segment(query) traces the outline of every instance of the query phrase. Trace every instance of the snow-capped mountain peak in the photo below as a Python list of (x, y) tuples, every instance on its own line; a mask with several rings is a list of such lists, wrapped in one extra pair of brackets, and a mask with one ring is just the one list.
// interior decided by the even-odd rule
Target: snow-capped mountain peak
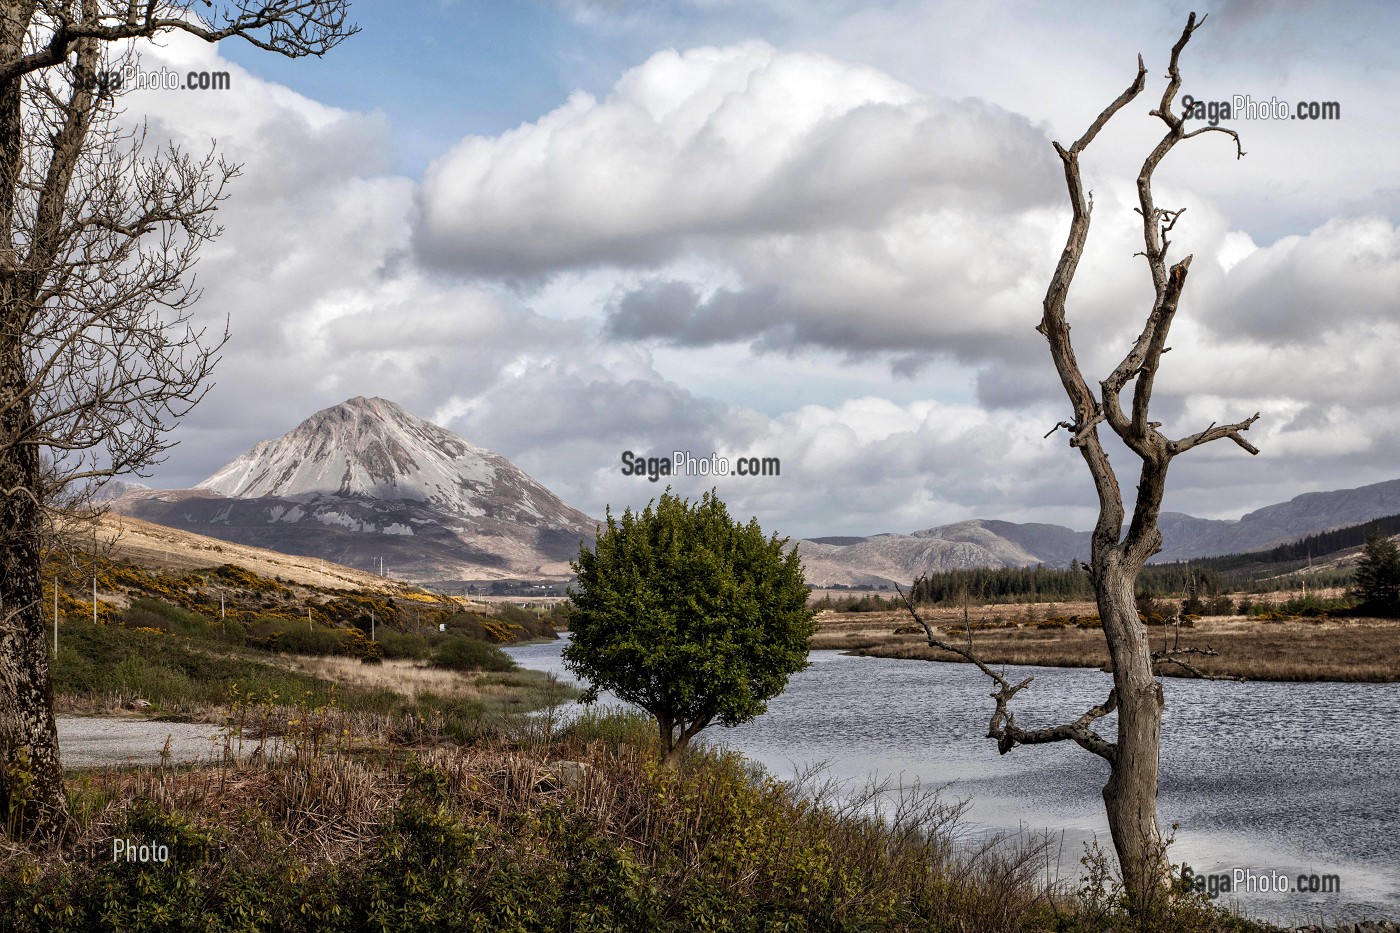
[(318, 412), (281, 437), (261, 442), (195, 487), (237, 498), (275, 497), (306, 500), (326, 496), (426, 502), (446, 512), (467, 516), (486, 516), (525, 523), (588, 527), (587, 517), (569, 507), (502, 456), (474, 444), (444, 428), (410, 414), (396, 403), (380, 398), (357, 397)]

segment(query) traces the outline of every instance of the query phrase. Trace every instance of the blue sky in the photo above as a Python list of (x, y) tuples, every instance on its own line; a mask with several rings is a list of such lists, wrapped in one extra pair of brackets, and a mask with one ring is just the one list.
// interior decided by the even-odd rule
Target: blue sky
[(415, 175), (464, 133), (498, 134), (556, 106), (572, 91), (560, 52), (565, 46), (587, 44), (587, 37), (557, 5), (518, 0), (514, 2), (430, 2), (414, 4), (411, 13), (393, 3), (356, 3), (351, 10), (362, 32), (325, 57), (291, 60), (273, 56), (244, 43), (225, 43), (220, 51), (230, 60), (322, 103), (354, 110), (383, 110), (391, 119), (395, 130), (396, 170)]
[[(971, 517), (1091, 524), (1092, 492), (1078, 455), (1044, 432), (1067, 413), (1044, 344), (1032, 330), (1068, 221), (1063, 181), (1050, 141), (1072, 139), (1130, 81), (1140, 51), (1149, 65), (1149, 88), (1085, 155), (1086, 179), (1096, 192), (1095, 226), (1070, 309), (1092, 383), (1127, 348), (1149, 293), (1136, 239), (1132, 179), (1162, 126), (1147, 114), (1189, 6), (1178, 4), (956, 4), (893, 0), (692, 0), (529, 3), (352, 4), (361, 32), (322, 60), (287, 61), (228, 41), (213, 49), (181, 40), (145, 52), (150, 64), (232, 70), (234, 89), (217, 94), (139, 93), (124, 98), (130, 114), (191, 149), (217, 144), (245, 168), (223, 208), (225, 235), (203, 253), (201, 315), (234, 331), (213, 392), (177, 431), (182, 443), (150, 482), (169, 487), (195, 484), (259, 440), (285, 432), (314, 411), (356, 395), (381, 395), (504, 454), (587, 513), (643, 503), (658, 490), (618, 471), (621, 450), (781, 457), (783, 478), (722, 484), (733, 509), (795, 536), (906, 531)], [(1342, 119), (1327, 123), (1237, 121), (1247, 158), (1216, 133), (1181, 145), (1158, 176), (1158, 202), (1188, 207), (1176, 242), (1197, 257), (1157, 399), (1164, 430), (1180, 435), (1259, 411), (1257, 459), (1230, 445), (1196, 451), (1174, 464), (1167, 507), (1222, 518), (1303, 492), (1394, 479), (1400, 456), (1395, 351), (1400, 348), (1400, 128), (1391, 91), (1400, 83), (1400, 13), (1385, 5), (1262, 4), (1236, 0), (1218, 4), (1185, 53), (1183, 94), (1340, 102)]]

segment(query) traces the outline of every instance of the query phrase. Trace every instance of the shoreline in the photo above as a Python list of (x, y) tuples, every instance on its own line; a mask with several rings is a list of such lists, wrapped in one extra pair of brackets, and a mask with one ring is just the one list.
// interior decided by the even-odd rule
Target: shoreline
[[(1294, 619), (1263, 621), (1241, 616), (1203, 617), (1189, 627), (1151, 626), (1148, 631), (1154, 651), (1173, 646), (1218, 651), (1217, 655), (1190, 654), (1186, 659), (1205, 674), (1254, 681), (1400, 683), (1400, 620), (1351, 618)], [(968, 610), (973, 649), (989, 664), (1106, 669), (1110, 658), (1102, 630), (1083, 620), (1095, 611), (1092, 605), (1063, 603), (1037, 606), (984, 606)], [(967, 664), (964, 658), (929, 646), (906, 612), (852, 613), (823, 612), (818, 618), (819, 629), (810, 642), (812, 649), (838, 650), (851, 655)], [(968, 637), (961, 609), (931, 607), (920, 612), (946, 641), (965, 644)], [(1175, 665), (1158, 663), (1158, 676), (1192, 677)]]

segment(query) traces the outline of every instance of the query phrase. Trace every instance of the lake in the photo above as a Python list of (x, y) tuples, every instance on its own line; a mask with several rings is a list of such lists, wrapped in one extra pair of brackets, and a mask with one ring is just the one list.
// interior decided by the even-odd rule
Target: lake
[[(1339, 876), (1340, 893), (1262, 892), (1232, 894), (1242, 911), (1279, 922), (1400, 918), (1400, 684), (1303, 684), (1208, 682), (1166, 678), (1159, 815), (1164, 829), (1180, 824), (1168, 855), (1173, 863), (1188, 862), (1197, 874), (1248, 871), (1257, 877), (1278, 871), (1292, 882), (1299, 874)], [(991, 681), (970, 665), (853, 657), (833, 651), (813, 651), (810, 668), (794, 676), (764, 716), (737, 728), (710, 727), (702, 736), (738, 750), (784, 779), (813, 762), (826, 762), (831, 776), (863, 783), (870, 775), (894, 777), (899, 785), (941, 785), (950, 799), (967, 799), (969, 827), (981, 831), (1051, 831), (1062, 843), (1059, 876), (1077, 883), (1084, 843), (1095, 838), (1112, 853), (1101, 793), (1108, 764), (1070, 742), (1018, 748), (1001, 757), (985, 734), (992, 710)], [(1090, 669), (1007, 667), (1012, 681), (1034, 674), (1036, 682), (1018, 694), (1012, 705), (1023, 728), (1071, 720), (1106, 697), (1112, 677)], [(572, 678), (562, 665), (563, 641), (507, 649), (523, 666)], [(1100, 733), (1112, 739), (1117, 724), (1113, 715), (1099, 721)]]

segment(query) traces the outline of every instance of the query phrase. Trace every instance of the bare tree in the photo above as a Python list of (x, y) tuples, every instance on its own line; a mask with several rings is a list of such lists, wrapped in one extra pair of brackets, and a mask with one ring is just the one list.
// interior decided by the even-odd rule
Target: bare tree
[[(1142, 330), (1130, 350), (1094, 393), (1083, 377), (1072, 346), (1064, 305), (1089, 232), (1092, 199), (1081, 181), (1079, 157), (1109, 120), (1143, 92), (1147, 72), (1140, 55), (1135, 81), (1107, 107), (1069, 148), (1053, 144), (1062, 161), (1073, 214), (1067, 241), (1045, 297), (1038, 331), (1047, 338), (1053, 359), (1073, 409), (1073, 420), (1061, 422), (1087, 465), (1098, 496), (1099, 515), (1092, 537), (1090, 570), (1111, 659), (1114, 685), (1105, 699), (1071, 722), (1038, 729), (1020, 728), (1009, 705), (1014, 695), (1032, 682), (1029, 676), (1015, 685), (983, 663), (970, 651), (940, 640), (906, 597), (906, 605), (926, 632), (929, 644), (971, 660), (997, 684), (989, 733), (1003, 755), (1016, 746), (1071, 740), (1108, 762), (1111, 772), (1102, 794), (1130, 908), (1141, 913), (1163, 896), (1169, 883), (1169, 867), (1157, 816), (1160, 738), (1164, 698), (1153, 663), (1171, 662), (1196, 675), (1205, 676), (1170, 651), (1153, 652), (1134, 602), (1135, 581), (1147, 560), (1162, 548), (1158, 520), (1168, 466), (1175, 456), (1211, 441), (1228, 438), (1253, 455), (1259, 451), (1241, 436), (1260, 415), (1233, 424), (1213, 424), (1201, 431), (1172, 441), (1148, 415), (1154, 382), (1191, 263), (1190, 255), (1168, 267), (1169, 236), (1183, 211), (1157, 207), (1152, 194), (1152, 177), (1165, 156), (1181, 141), (1212, 131), (1232, 137), (1238, 158), (1244, 155), (1236, 132), (1222, 127), (1204, 127), (1190, 132), (1172, 109), (1181, 81), (1178, 57), (1201, 22), (1193, 12), (1171, 52), (1167, 85), (1157, 107), (1148, 113), (1166, 125), (1166, 132), (1146, 158), (1137, 176), (1138, 208), (1143, 224), (1144, 249), (1155, 296)], [(1128, 531), (1123, 533), (1126, 512), (1118, 480), (1099, 438), (1098, 425), (1105, 423), (1141, 461), (1137, 494)], [(1117, 738), (1111, 741), (1094, 730), (1095, 721), (1117, 712)], [(1133, 383), (1131, 406), (1126, 412), (1120, 395)]]
[(211, 218), (237, 168), (211, 154), (193, 158), (171, 146), (148, 148), (144, 132), (118, 128), (111, 74), (134, 54), (137, 42), (181, 31), (209, 42), (236, 37), (289, 57), (323, 54), (356, 30), (346, 22), (346, 0), (210, 3), (163, 0), (0, 0), (0, 539), (0, 823), (13, 837), (53, 839), (67, 820), (42, 611), (41, 550), (46, 518), (75, 483), (91, 484), (154, 465), (169, 446), (167, 431), (201, 399), (226, 334), (210, 334), (193, 323), (193, 267), (199, 246), (221, 232)]

